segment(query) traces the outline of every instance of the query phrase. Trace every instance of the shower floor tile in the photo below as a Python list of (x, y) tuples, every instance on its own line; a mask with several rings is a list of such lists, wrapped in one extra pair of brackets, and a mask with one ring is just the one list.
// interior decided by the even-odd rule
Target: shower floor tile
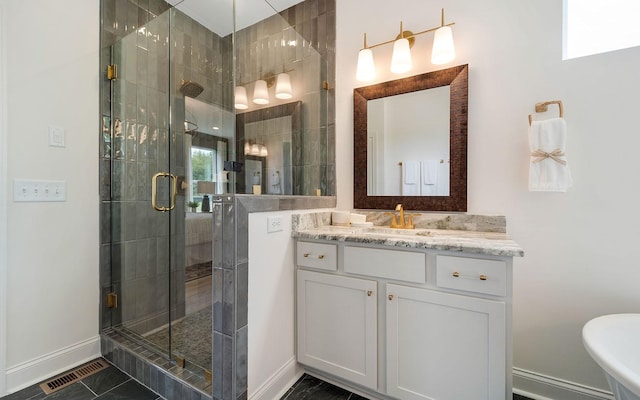
[[(46, 395), (38, 384), (33, 385), (14, 393), (0, 398), (2, 400), (40, 400), (42, 399), (51, 400), (57, 399), (64, 400), (158, 400), (164, 398), (145, 387), (111, 364), (107, 360), (101, 359), (110, 365), (109, 367), (95, 374), (88, 376), (73, 384), (56, 392)], [(55, 376), (65, 375), (63, 373)], [(74, 368), (69, 371), (77, 369)]]

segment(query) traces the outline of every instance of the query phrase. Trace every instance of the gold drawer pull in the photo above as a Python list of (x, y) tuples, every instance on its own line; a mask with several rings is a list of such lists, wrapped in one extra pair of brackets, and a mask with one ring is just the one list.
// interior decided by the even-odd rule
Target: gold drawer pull
[[(312, 254), (310, 253), (305, 253), (304, 252), (303, 257), (307, 258)], [(319, 255), (317, 258), (320, 260), (324, 259), (326, 257), (323, 255)]]
[(393, 300), (394, 297), (393, 294), (389, 294), (388, 297), (388, 298), (390, 301)]
[[(452, 273), (452, 276), (456, 278), (466, 278), (475, 279), (471, 277), (466, 277), (462, 275), (458, 272), (457, 271)], [(480, 280), (485, 281), (488, 279), (486, 275), (482, 274), (478, 276)]]
[(372, 290), (368, 290), (367, 292), (367, 296), (371, 297), (373, 293), (373, 292)]

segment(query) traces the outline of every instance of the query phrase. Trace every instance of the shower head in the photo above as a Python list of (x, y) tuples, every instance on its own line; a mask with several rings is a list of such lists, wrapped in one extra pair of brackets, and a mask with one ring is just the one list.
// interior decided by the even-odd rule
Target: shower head
[(180, 91), (183, 95), (188, 97), (195, 98), (202, 93), (204, 89), (201, 85), (196, 82), (192, 81), (188, 81), (182, 80), (181, 83)]

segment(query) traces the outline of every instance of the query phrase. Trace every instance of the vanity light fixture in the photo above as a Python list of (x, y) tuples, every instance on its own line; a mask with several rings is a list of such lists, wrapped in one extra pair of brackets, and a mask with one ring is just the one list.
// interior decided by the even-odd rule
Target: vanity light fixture
[[(253, 95), (252, 102), (259, 105), (266, 105), (270, 103), (269, 91), (275, 84), (275, 97), (278, 99), (287, 100), (293, 98), (293, 92), (291, 78), (287, 70), (276, 75), (271, 74), (254, 81)], [(251, 84), (251, 81), (235, 87), (235, 108), (239, 110), (244, 110), (249, 108), (246, 85)]]
[(441, 11), (441, 25), (437, 27), (429, 29), (416, 33), (403, 30), (402, 21), (400, 24), (400, 32), (396, 38), (392, 40), (372, 45), (367, 45), (366, 32), (364, 36), (364, 47), (359, 51), (356, 78), (359, 81), (369, 81), (374, 79), (375, 75), (375, 68), (372, 51), (373, 48), (393, 43), (394, 45), (390, 69), (392, 73), (400, 74), (409, 71), (412, 67), (412, 63), (410, 49), (414, 44), (416, 36), (435, 31), (431, 61), (434, 64), (444, 64), (452, 61), (455, 57), (455, 49), (451, 27), (454, 23), (445, 24), (444, 7)]
[(235, 108), (237, 109), (244, 110), (248, 108), (248, 101), (246, 88), (243, 86), (236, 86), (235, 91)]
[(269, 104), (269, 99), (267, 83), (265, 80), (260, 79), (255, 82), (254, 86), (253, 99), (253, 103), (260, 105), (264, 105)]
[(268, 155), (268, 151), (266, 146), (262, 144), (254, 143), (253, 144), (249, 141), (246, 141), (244, 145), (244, 154), (247, 155), (255, 156), (260, 157), (267, 157)]
[(275, 97), (279, 99), (291, 99), (293, 96), (292, 92), (292, 88), (289, 74), (285, 72), (278, 74), (276, 80)]

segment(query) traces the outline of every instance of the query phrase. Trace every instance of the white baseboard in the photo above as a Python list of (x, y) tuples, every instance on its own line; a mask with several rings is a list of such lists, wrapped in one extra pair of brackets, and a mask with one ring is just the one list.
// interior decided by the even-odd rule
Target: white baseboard
[(513, 392), (520, 395), (536, 400), (613, 400), (614, 398), (611, 392), (552, 377), (518, 368), (513, 368)]
[(100, 340), (99, 335), (59, 350), (17, 365), (8, 368), (6, 373), (7, 393), (15, 392), (66, 371), (79, 365), (94, 359), (100, 357)]
[(295, 357), (293, 357), (256, 390), (254, 394), (249, 394), (248, 400), (271, 400), (281, 398), (292, 385), (303, 375), (304, 371), (302, 367), (297, 362)]

